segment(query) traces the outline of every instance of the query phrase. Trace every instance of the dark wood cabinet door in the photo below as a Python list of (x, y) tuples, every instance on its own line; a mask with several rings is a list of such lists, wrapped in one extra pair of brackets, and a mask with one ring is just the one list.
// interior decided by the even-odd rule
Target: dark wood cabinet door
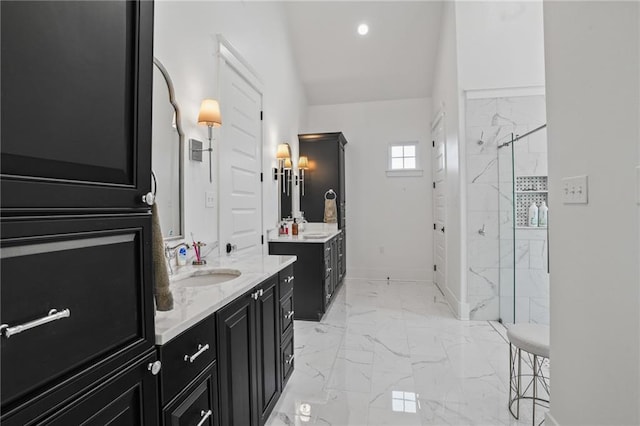
[(216, 321), (217, 327), (218, 349), (220, 417), (221, 424), (227, 426), (255, 426), (259, 424), (254, 403), (257, 399), (256, 357), (255, 307), (250, 292), (218, 311)]
[(192, 384), (169, 405), (164, 409), (164, 426), (218, 426), (217, 395), (217, 381), (216, 364), (214, 362), (197, 377)]
[(299, 135), (299, 149), (300, 155), (306, 155), (313, 166), (305, 172), (305, 195), (300, 197), (300, 210), (304, 212), (305, 218), (311, 222), (324, 222), (324, 195), (329, 189), (333, 189), (337, 194), (336, 201), (338, 217), (338, 227), (342, 228), (344, 223), (345, 187), (345, 169), (344, 146), (347, 142), (342, 133), (306, 134)]
[(2, 66), (1, 81), (1, 165), (0, 170), (3, 214), (40, 211), (86, 211), (111, 209), (128, 210), (145, 208), (140, 196), (150, 190), (151, 148), (151, 127), (153, 3), (149, 1), (110, 0), (85, 2), (71, 1), (2, 1), (0, 5)]
[(53, 415), (37, 422), (38, 425), (64, 426), (75, 425), (99, 426), (110, 425), (137, 426), (142, 425), (157, 425), (159, 421), (159, 409), (157, 390), (157, 376), (152, 374), (148, 366), (158, 359), (154, 350), (147, 356), (130, 367), (85, 394), (77, 400), (58, 410)]
[[(154, 347), (152, 285), (150, 263), (151, 217), (147, 214), (95, 217), (74, 216), (61, 218), (5, 219), (1, 223), (2, 277), (0, 292), (2, 324), (9, 326), (4, 331), (5, 336), (13, 330), (12, 336), (1, 338), (1, 365), (2, 407), (5, 414), (25, 398), (30, 398), (47, 386), (61, 386), (64, 394), (69, 387), (62, 386), (72, 374), (118, 360), (120, 364)], [(17, 326), (50, 316), (53, 309), (62, 315), (56, 319), (17, 333)], [(41, 403), (45, 399), (35, 398)]]
[(260, 425), (265, 423), (279, 397), (281, 391), (280, 382), (280, 342), (281, 338), (279, 322), (280, 303), (278, 295), (278, 277), (274, 276), (256, 288), (260, 289), (260, 296), (256, 302), (257, 338), (257, 369), (257, 391), (258, 412), (260, 416)]

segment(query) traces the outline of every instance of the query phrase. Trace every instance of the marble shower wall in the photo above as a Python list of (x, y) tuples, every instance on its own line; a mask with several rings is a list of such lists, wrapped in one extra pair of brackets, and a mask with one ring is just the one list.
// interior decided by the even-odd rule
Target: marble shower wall
[[(514, 245), (511, 152), (509, 147), (498, 150), (500, 144), (510, 141), (512, 134), (523, 134), (545, 123), (545, 99), (543, 95), (531, 96), (468, 99), (466, 103), (467, 242), (467, 284), (471, 320), (496, 320), (502, 317), (507, 322), (513, 322), (514, 267), (516, 280), (516, 321), (548, 323), (548, 298), (549, 290), (547, 268), (547, 251), (546, 229), (516, 229)], [(515, 143), (514, 150), (515, 163), (513, 173), (517, 176), (547, 176), (547, 132), (543, 130)]]

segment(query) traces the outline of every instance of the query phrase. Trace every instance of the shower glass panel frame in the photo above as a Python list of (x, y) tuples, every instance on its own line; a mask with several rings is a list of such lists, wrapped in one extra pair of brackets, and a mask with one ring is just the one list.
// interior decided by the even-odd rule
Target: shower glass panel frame
[(499, 203), (499, 255), (500, 281), (499, 292), (500, 322), (505, 323), (515, 323), (516, 313), (516, 241), (515, 230), (516, 226), (515, 187), (515, 169), (514, 136), (512, 132), (510, 141), (498, 147), (498, 181)]

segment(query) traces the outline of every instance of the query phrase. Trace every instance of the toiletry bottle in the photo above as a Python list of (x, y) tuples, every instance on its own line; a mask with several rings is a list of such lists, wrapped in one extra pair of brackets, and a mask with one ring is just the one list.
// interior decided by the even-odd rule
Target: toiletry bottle
[(298, 235), (299, 227), (299, 226), (296, 219), (294, 219), (292, 226), (292, 235)]
[(185, 266), (187, 263), (187, 249), (185, 246), (181, 246), (178, 250), (177, 259), (177, 265), (180, 266)]
[(533, 227), (537, 227), (538, 225), (538, 208), (534, 201), (529, 208), (528, 215), (528, 226)]
[(538, 210), (538, 226), (542, 227), (546, 227), (548, 223), (548, 208), (545, 201), (542, 201), (541, 205)]

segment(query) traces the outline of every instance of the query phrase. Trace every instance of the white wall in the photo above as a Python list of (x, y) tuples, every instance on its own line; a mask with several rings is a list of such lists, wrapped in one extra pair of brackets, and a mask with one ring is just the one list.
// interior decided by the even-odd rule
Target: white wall
[[(568, 425), (640, 425), (640, 316), (639, 231), (635, 170), (639, 160), (640, 78), (640, 5), (636, 2), (549, 2), (544, 4), (550, 196), (555, 211), (550, 215), (551, 319), (551, 371), (553, 386), (551, 400), (551, 424)], [(588, 174), (589, 203), (585, 205), (566, 205), (561, 203), (562, 177)]]
[[(192, 231), (196, 238), (209, 243), (217, 241), (217, 209), (204, 209), (205, 191), (217, 191), (216, 173), (217, 155), (216, 145), (225, 141), (214, 141), (214, 182), (209, 184), (207, 155), (202, 163), (189, 161), (188, 138), (196, 138), (206, 142), (206, 127), (197, 126), (196, 120), (201, 99), (218, 96), (217, 85), (218, 76), (216, 53), (217, 45), (216, 34), (221, 33), (257, 72), (263, 82), (264, 136), (264, 209), (265, 229), (275, 225), (277, 216), (276, 184), (270, 178), (270, 167), (275, 166), (275, 152), (278, 142), (289, 141), (297, 152), (297, 134), (305, 121), (306, 101), (293, 59), (282, 2), (234, 2), (160, 1), (155, 3), (154, 55), (164, 64), (174, 83), (176, 99), (181, 109), (185, 140), (185, 224), (187, 237)], [(214, 139), (218, 135), (214, 129)]]
[(459, 150), (459, 114), (460, 94), (458, 82), (458, 59), (455, 10), (456, 6), (454, 2), (446, 2), (443, 7), (442, 26), (438, 48), (434, 81), (433, 85), (432, 108), (434, 115), (444, 111), (446, 142), (446, 163), (447, 195), (446, 210), (447, 217), (446, 228), (446, 255), (447, 259), (446, 276), (446, 283), (442, 289), (449, 303), (459, 317), (466, 317), (468, 310), (466, 303), (466, 284), (463, 288), (463, 267), (465, 263), (466, 251), (462, 249), (462, 243), (461, 184)]
[[(433, 262), (432, 247), (431, 158), (430, 122), (431, 118), (431, 99), (418, 99), (321, 106), (310, 106), (308, 112), (308, 125), (304, 132), (325, 132), (342, 131), (347, 139), (346, 153), (347, 273), (349, 278), (432, 280), (431, 266)], [(418, 141), (421, 152), (421, 166), (424, 172), (422, 177), (386, 177), (388, 146), (391, 142)]]
[(544, 86), (544, 57), (542, 0), (533, 1), (505, 1), (501, 2), (475, 1), (456, 2), (456, 10), (460, 82), (462, 90), (534, 86)]

